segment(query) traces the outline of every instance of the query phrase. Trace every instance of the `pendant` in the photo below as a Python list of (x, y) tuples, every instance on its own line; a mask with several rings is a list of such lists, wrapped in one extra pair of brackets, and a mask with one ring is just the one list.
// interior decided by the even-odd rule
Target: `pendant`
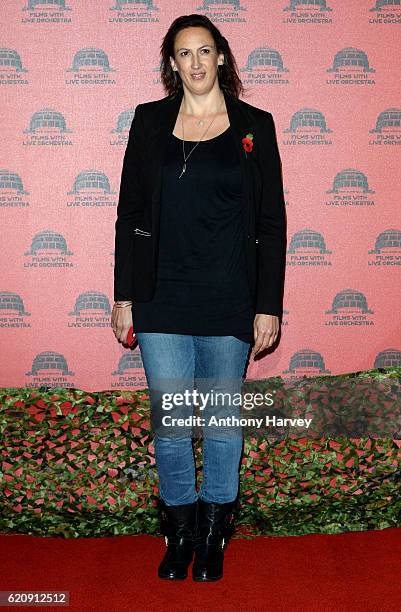
[(181, 174), (180, 175), (178, 178), (181, 178), (184, 173), (185, 173), (186, 169), (186, 163), (184, 162)]

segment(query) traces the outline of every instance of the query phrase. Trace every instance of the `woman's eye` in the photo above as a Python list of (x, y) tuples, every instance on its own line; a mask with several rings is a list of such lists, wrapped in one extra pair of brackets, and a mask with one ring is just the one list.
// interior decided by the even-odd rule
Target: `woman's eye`
[[(188, 52), (189, 51), (184, 51), (180, 53), (180, 56), (183, 56), (187, 54)], [(206, 52), (207, 55), (208, 53), (209, 55), (210, 51), (209, 49), (203, 49), (202, 52)]]

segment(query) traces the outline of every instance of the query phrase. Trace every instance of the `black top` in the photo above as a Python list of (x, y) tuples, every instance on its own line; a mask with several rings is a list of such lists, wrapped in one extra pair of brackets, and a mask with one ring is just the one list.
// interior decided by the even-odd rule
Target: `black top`
[[(159, 248), (156, 287), (152, 300), (145, 302), (134, 301), (133, 308), (134, 332), (157, 332), (198, 335), (232, 335), (246, 342), (253, 342), (253, 311), (247, 279), (241, 204), (241, 177), (240, 162), (231, 127), (228, 127), (223, 133), (211, 139), (200, 142), (189, 156), (185, 173), (179, 178), (183, 165), (182, 140), (171, 133), (162, 175)], [(193, 149), (195, 142), (185, 141), (185, 156)]]

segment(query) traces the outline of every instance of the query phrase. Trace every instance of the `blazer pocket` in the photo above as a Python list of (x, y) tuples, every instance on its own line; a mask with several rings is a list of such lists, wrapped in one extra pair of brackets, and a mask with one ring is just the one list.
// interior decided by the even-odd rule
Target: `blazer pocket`
[(134, 231), (135, 234), (143, 236), (151, 236), (151, 232), (148, 232), (139, 228), (135, 228)]

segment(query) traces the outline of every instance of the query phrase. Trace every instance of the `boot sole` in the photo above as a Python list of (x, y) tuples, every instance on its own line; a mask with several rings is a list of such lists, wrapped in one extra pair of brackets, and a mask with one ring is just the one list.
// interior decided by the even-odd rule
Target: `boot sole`
[(224, 577), (222, 576), (218, 576), (220, 577), (212, 578), (205, 578), (193, 577), (193, 581), (200, 582), (215, 582), (222, 579)]

